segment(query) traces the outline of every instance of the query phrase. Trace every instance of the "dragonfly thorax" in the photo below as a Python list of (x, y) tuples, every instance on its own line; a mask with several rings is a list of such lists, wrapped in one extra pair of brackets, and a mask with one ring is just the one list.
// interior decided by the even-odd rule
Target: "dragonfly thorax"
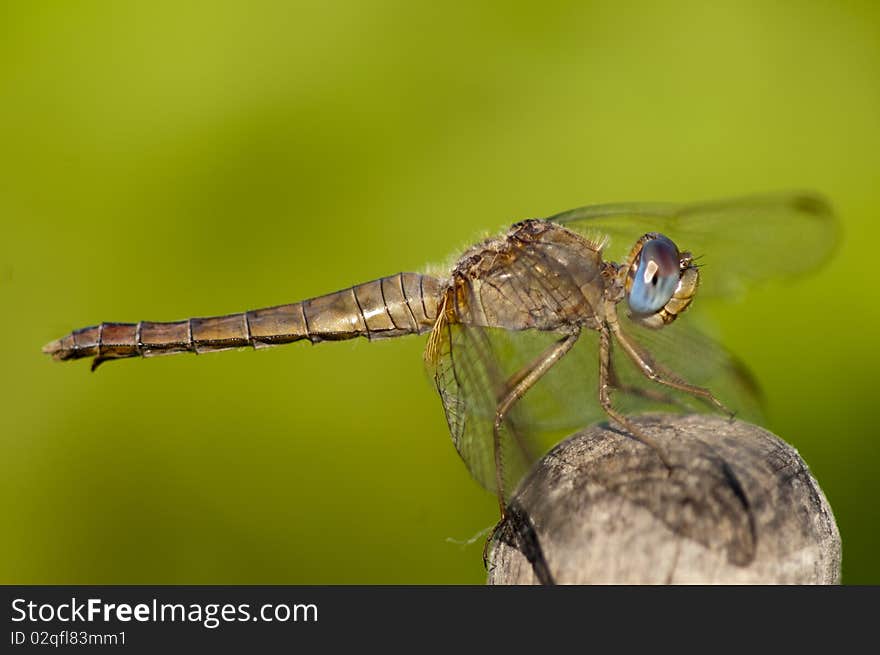
[(469, 250), (454, 267), (446, 301), (451, 320), (465, 325), (519, 330), (530, 329), (567, 333), (577, 330), (580, 326), (595, 327), (600, 321), (608, 278), (600, 252), (600, 245), (562, 226), (542, 220), (533, 219), (514, 224), (503, 237), (486, 241)]

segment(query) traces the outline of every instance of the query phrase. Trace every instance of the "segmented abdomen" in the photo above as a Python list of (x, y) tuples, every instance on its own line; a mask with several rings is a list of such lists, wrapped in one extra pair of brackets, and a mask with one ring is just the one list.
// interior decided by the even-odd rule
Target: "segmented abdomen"
[(42, 351), (59, 360), (95, 357), (92, 368), (109, 359), (191, 352), (201, 353), (247, 346), (258, 348), (307, 339), (312, 342), (349, 339), (362, 336), (372, 339), (424, 333), (430, 330), (435, 322), (442, 284), (437, 278), (414, 273), (401, 273), (300, 302), (228, 315), (171, 322), (105, 323), (80, 329), (46, 345)]

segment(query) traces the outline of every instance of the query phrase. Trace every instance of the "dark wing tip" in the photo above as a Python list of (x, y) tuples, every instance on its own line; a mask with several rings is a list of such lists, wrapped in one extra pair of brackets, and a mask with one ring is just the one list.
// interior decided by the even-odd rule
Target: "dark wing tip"
[(802, 192), (792, 196), (790, 203), (793, 209), (800, 212), (813, 215), (817, 217), (831, 219), (834, 215), (833, 209), (827, 198), (816, 192)]
[(790, 206), (806, 220), (811, 222), (815, 227), (819, 227), (822, 237), (825, 241), (824, 253), (818, 257), (816, 264), (823, 262), (830, 258), (839, 249), (842, 239), (842, 227), (829, 200), (823, 195), (817, 192), (802, 192), (791, 195)]

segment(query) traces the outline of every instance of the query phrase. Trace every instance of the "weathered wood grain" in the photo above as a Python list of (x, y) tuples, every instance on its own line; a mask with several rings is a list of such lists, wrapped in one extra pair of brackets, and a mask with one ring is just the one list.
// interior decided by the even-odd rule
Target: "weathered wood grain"
[(840, 582), (841, 538), (827, 500), (798, 452), (774, 435), (757, 426), (712, 415), (659, 415), (637, 418), (636, 423), (663, 446), (674, 467), (669, 471), (651, 449), (609, 426), (597, 426), (575, 434), (548, 453), (521, 484), (512, 502), (520, 508), (518, 525), (515, 511), (496, 533), (489, 560), (489, 584), (534, 584), (549, 573), (555, 583), (666, 584), (835, 584)]

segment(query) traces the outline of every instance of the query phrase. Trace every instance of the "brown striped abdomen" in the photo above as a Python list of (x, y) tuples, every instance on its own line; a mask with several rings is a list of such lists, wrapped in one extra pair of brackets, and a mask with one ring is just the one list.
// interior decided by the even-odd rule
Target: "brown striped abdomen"
[(283, 344), (305, 339), (313, 342), (349, 339), (362, 336), (372, 339), (424, 333), (431, 330), (436, 319), (442, 284), (437, 278), (413, 273), (401, 273), (296, 303), (215, 317), (193, 318), (175, 322), (104, 323), (80, 329), (44, 346), (43, 351), (58, 360), (94, 357), (92, 369), (109, 359), (191, 352), (201, 353), (248, 346), (256, 348)]

